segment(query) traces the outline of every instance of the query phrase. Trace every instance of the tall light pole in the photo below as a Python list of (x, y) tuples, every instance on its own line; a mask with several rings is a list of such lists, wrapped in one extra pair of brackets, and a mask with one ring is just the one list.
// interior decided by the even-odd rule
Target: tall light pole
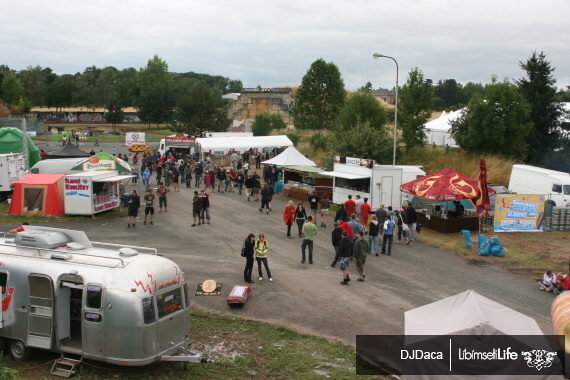
[(397, 123), (398, 101), (398, 72), (399, 70), (397, 60), (392, 57), (384, 55), (378, 53), (374, 53), (373, 56), (374, 59), (382, 58), (386, 58), (391, 59), (395, 62), (396, 66), (396, 83), (395, 106), (394, 125), (393, 138), (394, 142), (393, 143), (393, 161), (392, 165), (395, 166), (396, 164), (396, 155), (397, 133)]

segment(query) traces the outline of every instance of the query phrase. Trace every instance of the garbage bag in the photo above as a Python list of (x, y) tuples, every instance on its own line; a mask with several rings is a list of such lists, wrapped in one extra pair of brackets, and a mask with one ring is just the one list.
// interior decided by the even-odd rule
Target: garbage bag
[(489, 243), (491, 247), (498, 246), (500, 246), (500, 242), (497, 236), (498, 235), (494, 235), (493, 237), (489, 239)]
[(470, 239), (471, 238), (470, 231), (468, 230), (464, 230), (460, 231), (462, 232), (465, 242), (466, 248), (472, 248), (472, 245)]
[(492, 256), (503, 257), (504, 255), (503, 251), (503, 247), (499, 245), (494, 245), (496, 246), (491, 246), (490, 251), (490, 255)]
[(483, 256), (489, 256), (490, 254), (490, 246), (488, 242), (487, 243), (486, 238), (484, 234), (479, 234), (478, 237), (478, 246), (479, 250), (478, 255)]

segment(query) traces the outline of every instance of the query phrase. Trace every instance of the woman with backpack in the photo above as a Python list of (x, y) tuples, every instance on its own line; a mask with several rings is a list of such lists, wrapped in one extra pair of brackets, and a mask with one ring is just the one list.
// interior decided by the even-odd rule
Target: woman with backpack
[(255, 253), (256, 259), (258, 263), (259, 281), (263, 281), (262, 268), (262, 262), (264, 266), (268, 277), (269, 277), (269, 281), (273, 281), (271, 275), (267, 260), (268, 246), (267, 242), (263, 233), (259, 235), (259, 239), (255, 243)]

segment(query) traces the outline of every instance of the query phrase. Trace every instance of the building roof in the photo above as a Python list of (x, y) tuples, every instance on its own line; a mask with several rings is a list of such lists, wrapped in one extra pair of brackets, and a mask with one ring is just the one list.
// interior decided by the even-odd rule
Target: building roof
[(384, 95), (385, 96), (395, 96), (395, 92), (391, 91), (387, 89), (380, 88), (374, 91), (373, 90), (373, 95), (378, 96)]

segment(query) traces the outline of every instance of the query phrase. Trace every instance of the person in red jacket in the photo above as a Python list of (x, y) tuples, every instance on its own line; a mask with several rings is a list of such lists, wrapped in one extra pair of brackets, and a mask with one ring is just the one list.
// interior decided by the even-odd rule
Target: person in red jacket
[(562, 293), (570, 290), (570, 279), (567, 274), (561, 274), (561, 273), (557, 276), (559, 277), (557, 285), (559, 291), (554, 293)]
[(354, 239), (352, 228), (347, 222), (343, 221), (343, 222), (339, 224), (338, 228), (342, 229), (341, 230), (346, 232), (348, 237), (353, 241)]
[(348, 195), (348, 199), (344, 204), (345, 209), (347, 213), (349, 216), (353, 214), (355, 214), (356, 204), (352, 199), (352, 195)]
[(287, 236), (290, 240), (291, 238), (291, 228), (292, 226), (295, 222), (295, 217), (296, 209), (294, 204), (293, 201), (289, 201), (284, 210), (283, 217), (284, 224), (287, 225)]

